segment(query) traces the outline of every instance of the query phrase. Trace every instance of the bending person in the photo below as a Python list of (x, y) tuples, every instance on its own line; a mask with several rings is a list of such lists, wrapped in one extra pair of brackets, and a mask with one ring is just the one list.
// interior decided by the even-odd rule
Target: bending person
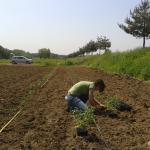
[(94, 82), (86, 81), (81, 81), (72, 86), (69, 90), (67, 96), (65, 96), (65, 100), (67, 101), (68, 105), (67, 111), (71, 111), (75, 109), (78, 109), (84, 111), (87, 107), (87, 102), (88, 104), (88, 105), (104, 108), (105, 106), (98, 101), (94, 96), (94, 92), (97, 91), (99, 91), (101, 93), (104, 91), (105, 87), (104, 81), (101, 79), (99, 79)]

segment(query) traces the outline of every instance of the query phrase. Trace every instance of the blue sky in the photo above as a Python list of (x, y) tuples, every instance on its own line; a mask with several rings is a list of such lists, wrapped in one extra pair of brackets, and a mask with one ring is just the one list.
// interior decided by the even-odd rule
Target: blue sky
[[(141, 0), (0, 0), (0, 16), (1, 20), (0, 29), (0, 45), (7, 48), (12, 49), (21, 49), (32, 52), (37, 52), (41, 48), (49, 48), (53, 52), (61, 54), (67, 54), (76, 51), (90, 40), (96, 40), (97, 36), (103, 35), (108, 37), (112, 43), (112, 47), (111, 48), (113, 51), (120, 50), (120, 51), (141, 46), (142, 44), (142, 39), (137, 39), (129, 35), (124, 32), (118, 27), (117, 23), (123, 23), (125, 18), (129, 15), (129, 11), (135, 7)], [(146, 42), (147, 46), (150, 46), (150, 40)]]

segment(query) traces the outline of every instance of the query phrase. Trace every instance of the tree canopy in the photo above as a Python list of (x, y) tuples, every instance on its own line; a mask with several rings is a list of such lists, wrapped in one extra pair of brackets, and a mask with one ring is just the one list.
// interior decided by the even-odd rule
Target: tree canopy
[(13, 56), (15, 55), (16, 56), (24, 56), (30, 58), (34, 57), (47, 58), (63, 58), (66, 56), (64, 55), (60, 55), (53, 53), (50, 52), (50, 49), (43, 48), (38, 50), (38, 53), (33, 53), (27, 52), (23, 50), (18, 49), (10, 50), (6, 48), (5, 48), (0, 45), (0, 59), (9, 59)]
[(111, 47), (111, 43), (109, 39), (105, 36), (99, 36), (98, 38), (97, 36), (97, 41), (93, 41), (93, 40), (90, 41), (82, 47), (80, 48), (79, 49), (79, 50), (68, 55), (68, 57), (73, 57), (82, 56), (82, 55), (91, 53), (95, 52), (99, 49), (100, 50), (104, 50), (105, 52)]
[(50, 53), (51, 55), (50, 50), (51, 49), (43, 48), (38, 50), (39, 56), (41, 58), (50, 58)]
[(23, 50), (16, 49), (12, 50), (10, 50), (1, 46), (0, 47), (0, 59), (9, 59), (11, 57), (15, 55), (20, 56), (25, 56), (30, 58), (31, 56), (32, 58), (32, 54), (28, 52), (26, 52)]
[(101, 49), (106, 51), (107, 49), (111, 47), (111, 43), (109, 39), (105, 36), (99, 36), (101, 37), (97, 37), (97, 46), (101, 51)]
[(8, 59), (10, 56), (10, 50), (1, 46), (0, 47), (0, 59)]
[(126, 32), (127, 33), (132, 35), (137, 38), (143, 38), (143, 49), (145, 46), (145, 41), (146, 39), (150, 39), (150, 4), (149, 0), (141, 0), (141, 3), (137, 6), (136, 6), (132, 12), (130, 9), (130, 17), (127, 17), (125, 20), (125, 24), (118, 24), (120, 28)]

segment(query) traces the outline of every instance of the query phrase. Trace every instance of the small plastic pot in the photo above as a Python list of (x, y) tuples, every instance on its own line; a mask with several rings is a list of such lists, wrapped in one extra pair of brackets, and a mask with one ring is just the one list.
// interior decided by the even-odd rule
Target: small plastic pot
[(87, 136), (88, 135), (88, 131), (86, 129), (82, 128), (76, 128), (76, 132), (77, 136)]

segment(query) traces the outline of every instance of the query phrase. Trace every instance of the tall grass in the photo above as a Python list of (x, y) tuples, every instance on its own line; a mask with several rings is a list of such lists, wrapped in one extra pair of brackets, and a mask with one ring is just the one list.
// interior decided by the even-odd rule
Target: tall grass
[(116, 73), (125, 74), (141, 79), (146, 80), (150, 80), (150, 48), (146, 48), (144, 49), (140, 49), (132, 50), (124, 52), (107, 53), (100, 56), (99, 55), (86, 57), (81, 60), (81, 58), (77, 58), (71, 61), (75, 64), (80, 64), (96, 68), (104, 70), (110, 72)]
[[(100, 69), (109, 72), (114, 73), (125, 74), (141, 79), (146, 80), (150, 80), (150, 48), (146, 48), (144, 49), (137, 49), (124, 52), (115, 52), (113, 53), (109, 52), (102, 55), (87, 56), (74, 58), (62, 59), (41, 59), (37, 58), (33, 59), (34, 64), (36, 64), (44, 66), (75, 66), (73, 65), (79, 66), (77, 65), (87, 66)], [(0, 64), (5, 64), (9, 63), (9, 60), (6, 60), (0, 59)]]
[[(69, 58), (65, 59), (67, 58), (55, 59), (43, 59), (37, 58), (33, 59), (34, 64), (36, 64), (44, 66), (67, 66), (78, 65), (82, 65), (84, 58), (83, 57), (81, 58), (77, 58), (76, 60), (76, 58), (70, 59), (72, 58)], [(79, 63), (78, 61), (80, 59)]]
[(33, 63), (36, 64), (44, 66), (55, 66), (64, 65), (65, 63), (66, 62), (62, 59), (48, 59), (40, 58), (42, 59), (38, 58), (34, 58), (36, 59), (33, 59)]
[(113, 53), (109, 52), (102, 55), (87, 56), (74, 58), (64, 59), (36, 59), (33, 61), (37, 64), (49, 66), (75, 66), (73, 65), (79, 66), (77, 65), (88, 66), (94, 68), (96, 68), (107, 71), (108, 72), (114, 73), (125, 74), (130, 75), (130, 76), (145, 80), (150, 80), (150, 48), (146, 48), (144, 49), (139, 49), (131, 50), (124, 52), (115, 52)]
[(6, 64), (10, 63), (10, 60), (6, 59), (0, 59), (0, 64)]

